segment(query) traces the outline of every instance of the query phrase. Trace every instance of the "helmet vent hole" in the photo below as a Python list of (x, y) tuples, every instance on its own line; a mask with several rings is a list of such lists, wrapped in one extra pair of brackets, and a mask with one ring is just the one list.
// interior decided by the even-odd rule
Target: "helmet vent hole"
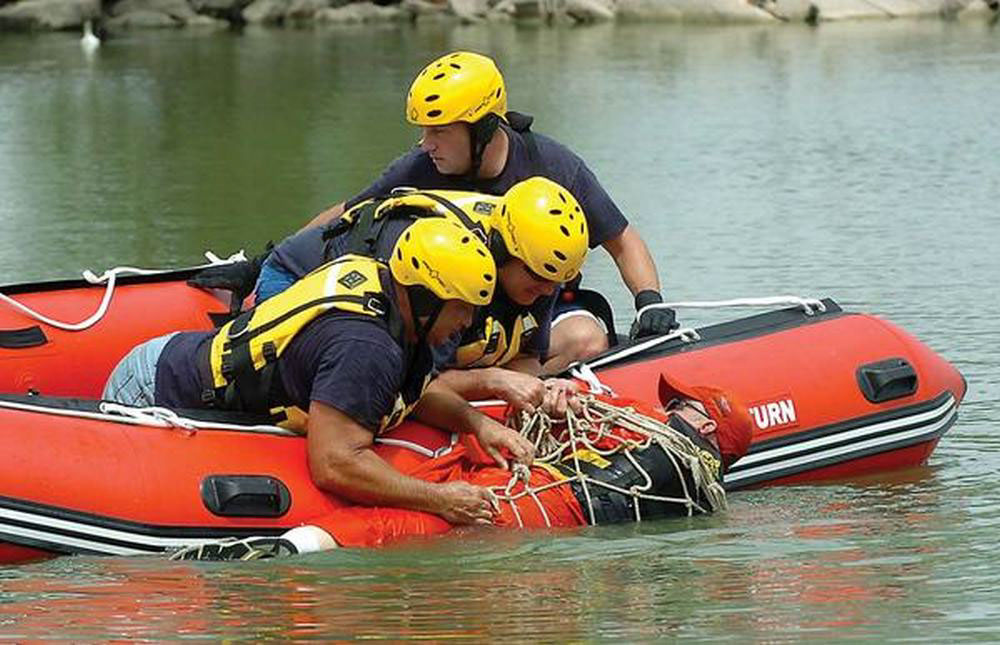
[(497, 88), (496, 94), (496, 98), (498, 98), (501, 96), (502, 92), (502, 88)]
[(456, 63), (451, 63), (449, 64), (453, 69), (460, 70), (462, 66)]
[(429, 95), (424, 99), (426, 103), (430, 103), (435, 101), (440, 98), (440, 95), (434, 94), (430, 95)]
[(550, 209), (549, 212), (550, 215), (560, 215), (564, 212), (560, 209)]
[(420, 268), (420, 264), (417, 258), (415, 257), (411, 258), (411, 260), (412, 265), (415, 269), (419, 269)]
[(427, 117), (430, 118), (435, 118), (441, 115), (443, 111), (435, 109), (427, 112)]
[(403, 255), (401, 249), (397, 249), (396, 251), (397, 259), (401, 261), (403, 260)]
[(567, 256), (560, 251), (558, 250), (554, 250), (554, 253), (555, 257), (561, 261), (565, 261), (567, 260)]
[(467, 236), (466, 236), (462, 238), (461, 242), (462, 244), (466, 244), (470, 242), (470, 238)]
[(542, 266), (544, 266), (545, 270), (549, 272), (549, 273), (556, 274), (557, 273), (557, 269), (552, 265), (548, 263), (546, 263)]
[(441, 72), (443, 73), (439, 73), (432, 77), (432, 80), (440, 80), (444, 78), (445, 77), (445, 73)]
[(484, 298), (488, 297), (489, 294), (488, 291), (484, 290), (480, 290), (479, 295), (481, 296), (480, 297)]
[(405, 234), (404, 238), (406, 242), (410, 241), (411, 237), (411, 234), (408, 230)]
[(568, 201), (564, 194), (561, 192), (559, 192), (558, 195), (560, 199), (563, 203), (568, 203)]
[(583, 221), (582, 223), (581, 221), (580, 228), (580, 233), (582, 234), (585, 232), (584, 227)]
[(486, 253), (482, 250), (481, 249), (477, 249), (477, 252), (480, 256), (485, 257), (486, 257)]
[(483, 274), (484, 279), (488, 282), (492, 282), (493, 281), (493, 277), (492, 275), (487, 273), (488, 274)]
[(568, 216), (570, 220), (572, 220), (574, 219), (574, 215), (571, 213), (570, 212)]
[(570, 237), (570, 233), (566, 226), (562, 225), (560, 227), (561, 232), (567, 237)]

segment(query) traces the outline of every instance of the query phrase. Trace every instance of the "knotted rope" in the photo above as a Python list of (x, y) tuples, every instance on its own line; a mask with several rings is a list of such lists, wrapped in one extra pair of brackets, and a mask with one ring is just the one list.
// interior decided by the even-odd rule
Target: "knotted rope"
[[(530, 469), (520, 464), (515, 466), (510, 479), (505, 486), (492, 489), (498, 500), (509, 504), (520, 527), (525, 527), (516, 502), (530, 496), (549, 528), (552, 524), (537, 494), (552, 488), (578, 482), (586, 500), (590, 523), (596, 524), (590, 490), (596, 486), (632, 497), (635, 522), (643, 521), (639, 503), (644, 500), (678, 504), (685, 507), (689, 516), (696, 511), (703, 513), (727, 508), (725, 490), (716, 474), (718, 466), (713, 457), (697, 447), (689, 438), (660, 420), (638, 412), (635, 408), (618, 406), (590, 395), (581, 396), (581, 407), (579, 414), (568, 409), (566, 419), (556, 420), (540, 409), (532, 413), (523, 412), (512, 422), (523, 436), (533, 443), (536, 450), (535, 463), (552, 472), (557, 464), (572, 471), (572, 475), (540, 486), (532, 486)], [(605, 458), (622, 453), (641, 476), (643, 483), (627, 489), (594, 478), (586, 474), (581, 467), (581, 455), (595, 455)], [(634, 455), (655, 445), (663, 450), (676, 471), (682, 490), (682, 497), (663, 496), (652, 490), (654, 478), (641, 465)], [(708, 501), (709, 510), (698, 503), (699, 496)], [(690, 489), (685, 473), (689, 474), (694, 489)]]

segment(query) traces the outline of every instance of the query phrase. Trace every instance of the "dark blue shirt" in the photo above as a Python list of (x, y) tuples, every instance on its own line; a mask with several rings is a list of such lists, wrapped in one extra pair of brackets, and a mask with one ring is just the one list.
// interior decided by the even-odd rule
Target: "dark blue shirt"
[(413, 149), (394, 161), (374, 183), (345, 204), (349, 208), (368, 198), (387, 195), (391, 189), (402, 186), (423, 189), (446, 189), (475, 191), (493, 195), (503, 195), (515, 184), (539, 173), (569, 190), (581, 205), (588, 223), (590, 247), (594, 248), (621, 234), (628, 224), (626, 218), (581, 158), (561, 144), (544, 135), (533, 134), (537, 144), (539, 163), (533, 162), (524, 135), (502, 125), (509, 138), (508, 158), (503, 170), (496, 178), (471, 180), (463, 176), (445, 175), (438, 172), (429, 156), (418, 147)]
[[(377, 432), (382, 418), (392, 412), (397, 395), (403, 388), (410, 368), (429, 372), (429, 365), (416, 365), (379, 320), (366, 316), (332, 311), (307, 324), (294, 338), (278, 360), (283, 385), (292, 405), (308, 411), (310, 401), (317, 401), (335, 408), (373, 432)], [(203, 390), (212, 384), (203, 382), (210, 371), (198, 361), (207, 361), (207, 344), (211, 343), (214, 332), (183, 332), (174, 336), (165, 347), (157, 365), (155, 395), (156, 405), (194, 409), (206, 407), (201, 397)], [(415, 380), (422, 380), (422, 373)]]

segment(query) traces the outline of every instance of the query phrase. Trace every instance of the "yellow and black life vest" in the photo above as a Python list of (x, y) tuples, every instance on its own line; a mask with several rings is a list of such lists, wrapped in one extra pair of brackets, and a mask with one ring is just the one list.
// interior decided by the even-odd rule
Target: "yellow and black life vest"
[[(377, 255), (376, 244), (382, 223), (391, 217), (407, 217), (412, 218), (433, 216), (453, 218), (487, 242), (493, 235), (491, 214), (501, 201), (501, 197), (468, 191), (397, 189), (387, 197), (370, 199), (355, 206), (346, 212), (338, 223), (339, 230), (330, 234), (331, 237), (350, 230), (351, 239), (346, 246), (351, 252), (373, 257)], [(455, 367), (464, 368), (497, 366), (506, 364), (518, 356), (523, 345), (538, 328), (538, 322), (529, 310), (523, 310), (514, 315), (502, 315), (492, 310), (492, 303), (476, 319), (472, 327), (463, 337), (463, 344), (457, 349)], [(504, 297), (498, 292), (494, 297), (494, 304)]]
[[(284, 291), (242, 314), (218, 330), (211, 343), (207, 360), (213, 389), (205, 391), (204, 399), (222, 409), (266, 413), (280, 426), (300, 431), (305, 431), (306, 413), (292, 403), (284, 390), (277, 370), (278, 360), (293, 339), (306, 325), (325, 313), (336, 311), (365, 315), (383, 320), (391, 336), (399, 341), (402, 334), (402, 326), (388, 297), (383, 290), (381, 273), (389, 271), (385, 265), (373, 259), (354, 255), (346, 255), (316, 269)], [(423, 374), (413, 374), (397, 397), (393, 410), (381, 420), (379, 431), (398, 425), (414, 406), (432, 377), (429, 366)]]
[(454, 367), (467, 368), (501, 366), (515, 359), (521, 353), (522, 347), (538, 329), (538, 322), (530, 311), (526, 310), (505, 321), (492, 315), (487, 311), (484, 319), (480, 323), (479, 316), (471, 329), (462, 338), (462, 343), (456, 351)]

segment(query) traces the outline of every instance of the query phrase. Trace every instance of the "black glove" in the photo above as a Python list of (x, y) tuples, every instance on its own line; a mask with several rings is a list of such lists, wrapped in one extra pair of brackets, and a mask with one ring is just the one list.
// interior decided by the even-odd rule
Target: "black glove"
[(637, 318), (631, 327), (630, 336), (633, 340), (650, 336), (666, 334), (679, 327), (674, 309), (659, 307), (640, 311), (646, 306), (663, 302), (662, 296), (654, 290), (644, 290), (635, 295), (635, 307), (637, 312)]
[(211, 266), (204, 269), (187, 281), (187, 285), (208, 289), (220, 289), (232, 292), (232, 306), (239, 307), (248, 295), (252, 293), (257, 281), (264, 260), (269, 256), (271, 244), (264, 253), (249, 260)]

